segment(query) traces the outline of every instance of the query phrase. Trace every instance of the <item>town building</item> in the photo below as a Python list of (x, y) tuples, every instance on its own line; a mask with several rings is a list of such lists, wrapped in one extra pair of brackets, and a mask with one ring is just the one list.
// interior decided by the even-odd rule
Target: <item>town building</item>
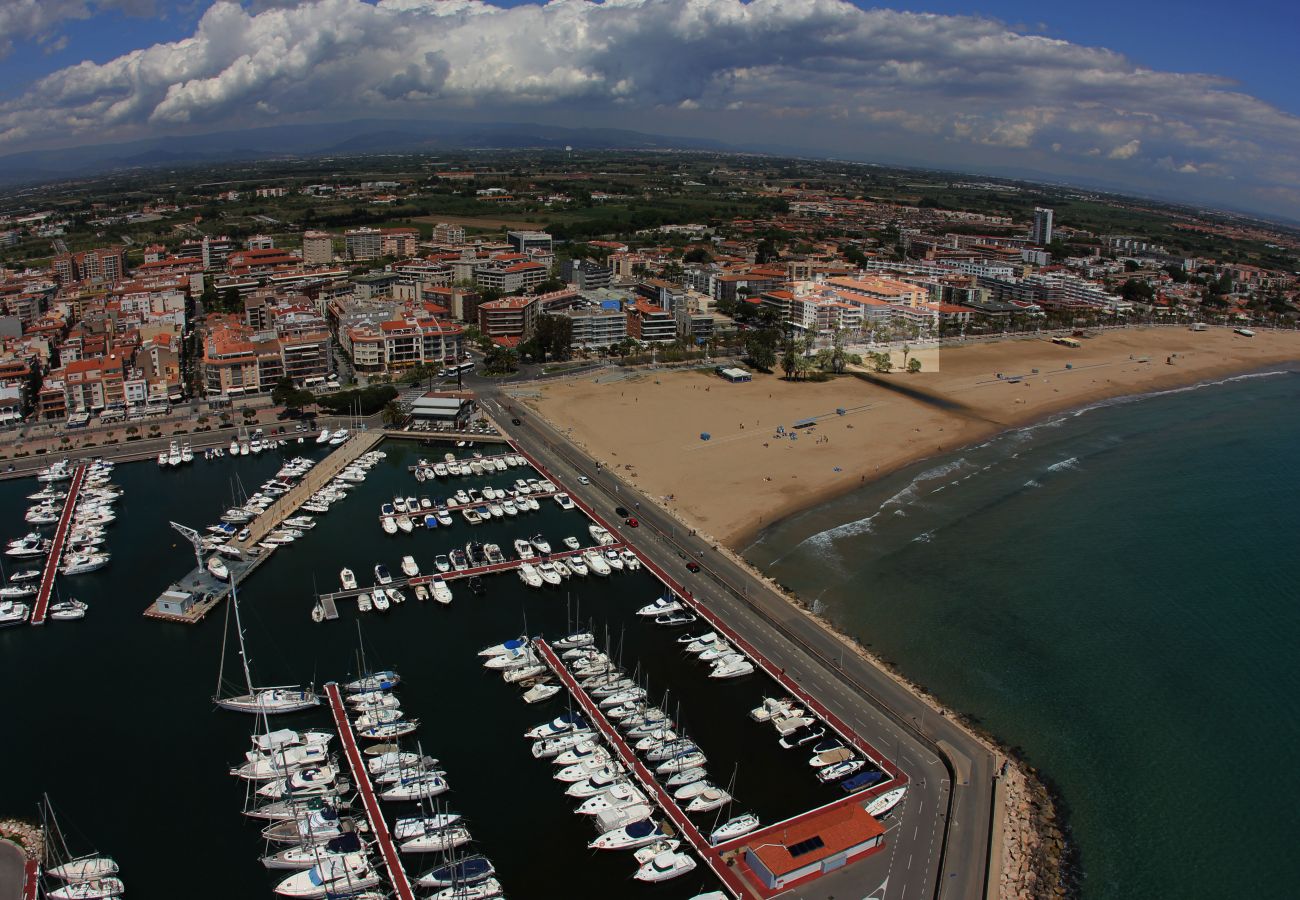
[(534, 251), (543, 251), (548, 254), (553, 252), (553, 239), (549, 233), (537, 231), (520, 231), (507, 231), (507, 241), (516, 252), (522, 254), (528, 254)]
[(302, 253), (303, 262), (308, 265), (328, 265), (333, 262), (334, 251), (332, 234), (322, 231), (308, 231), (303, 234)]
[(1052, 242), (1054, 210), (1050, 208), (1035, 207), (1030, 233), (1030, 242), (1044, 248)]
[(345, 243), (345, 250), (347, 258), (356, 261), (365, 261), (377, 259), (382, 255), (383, 243), (383, 233), (378, 229), (365, 227), (346, 231), (344, 235)]

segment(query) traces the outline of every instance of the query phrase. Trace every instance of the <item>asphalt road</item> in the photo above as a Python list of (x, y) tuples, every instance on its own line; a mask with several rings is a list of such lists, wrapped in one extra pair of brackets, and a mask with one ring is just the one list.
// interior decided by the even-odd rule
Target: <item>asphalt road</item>
[(21, 900), (25, 881), (25, 871), (26, 857), (22, 850), (14, 844), (6, 840), (0, 840), (0, 900)]
[[(744, 569), (694, 535), (653, 502), (606, 471), (536, 415), (523, 415), (519, 426), (511, 425), (512, 414), (501, 407), (512, 401), (490, 385), (478, 385), (487, 408), (505, 432), (520, 440), (581, 498), (612, 518), (615, 505), (632, 509), (641, 527), (624, 531), (663, 562), (666, 569), (761, 652), (860, 733), (908, 775), (911, 784), (904, 803), (887, 818), (888, 836), (885, 850), (784, 896), (814, 898), (870, 897), (877, 900), (921, 900), (932, 897), (977, 900), (985, 895), (995, 759), (957, 724), (941, 716), (882, 671), (845, 647), (844, 643)], [(686, 567), (688, 557), (701, 563), (701, 573), (691, 573)], [(955, 777), (934, 749), (941, 742)], [(578, 475), (587, 475), (590, 485), (580, 485)]]

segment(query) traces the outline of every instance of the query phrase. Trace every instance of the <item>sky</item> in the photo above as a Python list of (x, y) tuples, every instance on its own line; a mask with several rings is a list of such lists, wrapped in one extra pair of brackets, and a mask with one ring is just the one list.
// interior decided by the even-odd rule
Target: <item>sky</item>
[(1300, 220), (1300, 86), (1291, 51), (1300, 28), (1300, 4), (1260, 0), (1220, 3), (1098, 0), (1073, 4), (1008, 0), (900, 0), (887, 6), (839, 0), (557, 0), (545, 5), (514, 0), (0, 0), (0, 153), (281, 124), (389, 117), (539, 122), (713, 138), (738, 146), (780, 146), (819, 155), (1094, 185)]

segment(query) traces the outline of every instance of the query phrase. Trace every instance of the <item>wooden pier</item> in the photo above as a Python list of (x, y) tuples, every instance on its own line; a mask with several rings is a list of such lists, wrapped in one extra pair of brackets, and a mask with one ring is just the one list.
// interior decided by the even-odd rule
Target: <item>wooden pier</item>
[(334, 721), (339, 733), (352, 774), (353, 782), (362, 798), (373, 836), (378, 845), (398, 900), (415, 900), (415, 895), (390, 833), (387, 823), (380, 810), (367, 767), (358, 748), (356, 738), (346, 712), (337, 682), (330, 682), (325, 685), (326, 694)]
[[(620, 543), (571, 550), (567, 548), (543, 556), (539, 555), (527, 560), (513, 559), (491, 564), (470, 567), (463, 570), (451, 570), (445, 573), (438, 573), (446, 582), (476, 576), (518, 570), (525, 561), (534, 565), (550, 560), (564, 559), (583, 554), (587, 550), (622, 550), (627, 545)], [(423, 574), (407, 578), (394, 578), (390, 583), (320, 594), (321, 604), (336, 604), (340, 600), (357, 597), (363, 594), (372, 594), (376, 587), (399, 588), (431, 584), (434, 574)], [(338, 618), (329, 614), (329, 606), (326, 605), (326, 618)], [(588, 578), (600, 578), (604, 576), (589, 574)]]
[(52, 542), (51, 549), (44, 566), (30, 622), (34, 627), (45, 623), (49, 603), (58, 569), (71, 527), (81, 487), (85, 478), (86, 467), (83, 463), (75, 468), (70, 482), (64, 506)]

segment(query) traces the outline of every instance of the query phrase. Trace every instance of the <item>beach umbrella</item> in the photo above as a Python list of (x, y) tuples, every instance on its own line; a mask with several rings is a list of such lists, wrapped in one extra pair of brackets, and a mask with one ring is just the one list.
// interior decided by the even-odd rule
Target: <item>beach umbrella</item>
[(711, 434), (706, 432), (700, 433), (700, 440), (707, 441), (711, 439)]

